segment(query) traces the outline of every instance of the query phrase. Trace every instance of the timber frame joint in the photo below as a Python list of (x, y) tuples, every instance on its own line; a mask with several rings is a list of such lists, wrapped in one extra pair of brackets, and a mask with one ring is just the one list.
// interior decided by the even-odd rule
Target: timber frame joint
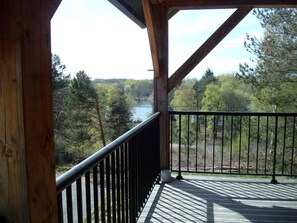
[(161, 4), (166, 0), (150, 0), (150, 1), (153, 5), (157, 5)]

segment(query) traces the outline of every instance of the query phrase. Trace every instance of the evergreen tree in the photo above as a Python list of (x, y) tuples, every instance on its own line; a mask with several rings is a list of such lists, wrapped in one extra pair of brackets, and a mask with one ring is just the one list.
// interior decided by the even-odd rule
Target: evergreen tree
[(53, 54), (52, 57), (52, 84), (54, 92), (56, 90), (57, 90), (65, 88), (68, 84), (70, 79), (70, 75), (68, 74), (67, 76), (65, 73), (66, 66), (65, 65), (61, 63), (61, 60), (59, 56), (55, 54)]
[(129, 102), (128, 98), (124, 92), (124, 90), (115, 85), (111, 85), (108, 90), (108, 96), (107, 105), (106, 122), (107, 130), (109, 134), (110, 140), (114, 140), (115, 139), (130, 129), (132, 121), (131, 122), (132, 112), (132, 106)]
[(297, 76), (297, 9), (259, 9), (254, 11), (254, 13), (259, 19), (264, 30), (264, 35), (263, 39), (258, 39), (247, 35), (245, 46), (248, 51), (253, 54), (255, 58), (256, 66), (252, 67), (247, 64), (241, 64), (239, 77), (251, 84), (254, 91), (255, 96), (265, 108), (270, 107), (269, 111), (296, 111), (297, 101), (297, 87), (296, 89)]
[(53, 98), (53, 113), (54, 123), (55, 145), (55, 151), (57, 164), (65, 160), (65, 149), (67, 144), (65, 141), (65, 133), (67, 129), (67, 125), (66, 121), (68, 116), (67, 101), (68, 94), (67, 87), (70, 81), (70, 75), (65, 74), (66, 65), (62, 64), (61, 60), (59, 56), (54, 54), (52, 57), (52, 76)]
[[(69, 147), (71, 147), (71, 151), (75, 153), (77, 161), (84, 159), (88, 155), (89, 155), (106, 143), (105, 142), (105, 139), (102, 125), (101, 121), (99, 103), (97, 94), (95, 88), (87, 74), (83, 71), (79, 71), (76, 76), (71, 82), (68, 88), (69, 94), (68, 107), (69, 105), (67, 137)], [(101, 138), (102, 144), (98, 143), (100, 142), (99, 138)]]
[(217, 79), (214, 75), (213, 71), (212, 70), (208, 68), (205, 72), (201, 79), (196, 81), (194, 85), (195, 94), (196, 100), (196, 106), (197, 110), (200, 110), (202, 107), (202, 99), (203, 99), (206, 88), (207, 85), (213, 83), (214, 83), (218, 80)]

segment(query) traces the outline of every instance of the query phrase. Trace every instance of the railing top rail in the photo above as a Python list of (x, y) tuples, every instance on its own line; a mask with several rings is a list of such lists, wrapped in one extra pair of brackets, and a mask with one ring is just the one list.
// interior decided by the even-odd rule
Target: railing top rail
[(235, 112), (230, 111), (224, 112), (225, 111), (218, 112), (200, 111), (169, 111), (169, 114), (173, 114), (190, 115), (218, 115), (235, 116), (233, 115), (240, 116), (297, 116), (297, 113), (287, 113), (281, 112), (283, 113), (261, 112), (239, 112), (233, 111)]
[(112, 142), (101, 149), (65, 173), (56, 179), (57, 193), (59, 193), (75, 181), (99, 162), (121, 145), (126, 142), (131, 138), (150, 124), (157, 118), (160, 116), (160, 112), (157, 112), (150, 117), (146, 120), (133, 128), (121, 136), (116, 139)]

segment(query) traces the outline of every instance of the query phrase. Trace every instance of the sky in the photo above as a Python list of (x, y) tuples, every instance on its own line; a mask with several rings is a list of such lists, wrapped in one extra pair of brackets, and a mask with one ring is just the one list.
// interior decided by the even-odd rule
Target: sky
[[(113, 78), (146, 79), (153, 79), (152, 64), (148, 38), (147, 33), (147, 29), (142, 29), (114, 6), (106, 0), (63, 0), (51, 21), (52, 47), (52, 53), (60, 56), (62, 63), (66, 65), (66, 73), (74, 76), (78, 71), (83, 70), (93, 79), (100, 78), (108, 79)], [(231, 10), (188, 10), (178, 12), (169, 22), (169, 76), (177, 70), (198, 48), (235, 10)], [(209, 68), (217, 75), (237, 72), (239, 67), (239, 63), (249, 62), (252, 55), (248, 54), (243, 44), (246, 33), (260, 38), (263, 32), (258, 20), (251, 12), (188, 76), (190, 78), (199, 78), (204, 74), (206, 69)]]

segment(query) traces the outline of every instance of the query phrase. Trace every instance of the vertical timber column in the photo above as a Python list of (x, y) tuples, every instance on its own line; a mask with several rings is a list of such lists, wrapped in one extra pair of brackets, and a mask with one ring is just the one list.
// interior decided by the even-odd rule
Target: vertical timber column
[(144, 11), (150, 44), (153, 63), (154, 73), (154, 111), (158, 111), (161, 112), (160, 121), (160, 165), (161, 169), (169, 169), (169, 128), (168, 105), (168, 92), (167, 88), (168, 82), (168, 26), (167, 5), (166, 0), (143, 0)]
[(156, 9), (156, 18), (158, 18), (157, 28), (159, 37), (158, 40), (159, 44), (158, 48), (159, 52), (159, 71), (154, 73), (155, 88), (154, 89), (154, 100), (155, 102), (154, 107), (155, 111), (161, 111), (160, 122), (160, 165), (161, 169), (169, 169), (169, 125), (168, 102), (168, 88), (167, 90), (168, 82), (168, 23), (167, 12), (166, 1), (163, 1)]
[(36, 222), (57, 222), (57, 210), (56, 197), (54, 151), (51, 75), (50, 16), (51, 0), (0, 0), (0, 126), (0, 222), (13, 222), (17, 223)]

